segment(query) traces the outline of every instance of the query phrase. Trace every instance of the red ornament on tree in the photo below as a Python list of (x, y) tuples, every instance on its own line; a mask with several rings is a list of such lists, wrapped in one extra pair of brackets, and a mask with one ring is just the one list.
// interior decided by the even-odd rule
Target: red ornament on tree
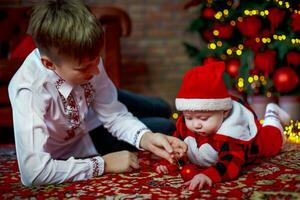
[(231, 59), (227, 61), (226, 66), (226, 70), (228, 74), (232, 77), (237, 77), (239, 75), (240, 61), (241, 60), (237, 59), (233, 58), (235, 59)]
[(251, 48), (254, 52), (258, 52), (259, 49), (263, 46), (262, 43), (263, 42), (257, 42), (254, 37), (253, 38), (249, 38), (244, 41), (245, 48), (246, 47), (247, 47)]
[(203, 18), (210, 19), (214, 19), (214, 14), (215, 16), (216, 12), (214, 9), (207, 7), (202, 10), (202, 14)]
[(219, 61), (219, 60), (212, 56), (209, 56), (205, 58), (204, 57), (203, 64), (204, 65), (215, 62)]
[(269, 50), (264, 52), (258, 53), (256, 53), (254, 61), (255, 65), (255, 68), (259, 70), (260, 71), (264, 72), (265, 76), (268, 77), (269, 73), (273, 71), (276, 61), (276, 51)]
[(290, 67), (290, 65), (299, 66), (300, 64), (300, 52), (295, 51), (291, 51), (287, 53), (287, 63)]
[(256, 16), (249, 16), (242, 18), (243, 19), (237, 21), (237, 27), (242, 34), (247, 37), (253, 37), (257, 36), (261, 28), (262, 24), (260, 18)]
[(210, 41), (214, 39), (214, 36), (212, 31), (210, 30), (204, 30), (202, 33), (203, 38), (207, 41), (209, 42)]
[(222, 24), (218, 23), (214, 25), (213, 29), (214, 31), (218, 31), (218, 34), (214, 37), (221, 39), (230, 39), (232, 37), (233, 31), (233, 27), (229, 24)]
[(267, 17), (269, 20), (271, 24), (272, 31), (274, 31), (277, 27), (282, 21), (285, 15), (285, 11), (281, 9), (274, 7), (269, 9), (269, 13)]
[(300, 14), (296, 13), (293, 13), (291, 17), (292, 19), (290, 25), (293, 31), (295, 32), (300, 31)]
[(284, 93), (293, 91), (297, 86), (299, 82), (299, 78), (296, 72), (290, 67), (281, 67), (274, 73), (273, 78), (274, 85), (277, 91), (280, 92)]
[(196, 165), (192, 164), (187, 164), (189, 165), (184, 165), (182, 168), (180, 174), (181, 172), (181, 176), (184, 181), (188, 181), (192, 179), (195, 175), (199, 174), (199, 170)]

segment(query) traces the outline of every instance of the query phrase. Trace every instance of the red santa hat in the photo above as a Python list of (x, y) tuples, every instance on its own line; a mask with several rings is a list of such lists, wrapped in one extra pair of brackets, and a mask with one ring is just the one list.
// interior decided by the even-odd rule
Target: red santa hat
[(189, 110), (203, 110), (207, 111), (224, 110), (228, 110), (232, 108), (232, 101), (230, 96), (228, 92), (222, 77), (224, 72), (225, 66), (224, 62), (215, 62), (202, 66), (194, 67), (185, 74), (181, 87), (175, 101), (176, 108), (178, 111)]

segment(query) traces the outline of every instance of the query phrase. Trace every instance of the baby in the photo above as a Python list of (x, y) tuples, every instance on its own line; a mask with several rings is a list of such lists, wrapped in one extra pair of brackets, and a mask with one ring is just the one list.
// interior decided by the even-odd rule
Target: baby
[[(289, 115), (277, 105), (272, 103), (268, 104), (265, 114), (265, 119), (263, 125), (260, 124), (255, 114), (249, 106), (243, 104), (237, 99), (229, 95), (222, 77), (225, 66), (223, 62), (216, 62), (208, 65), (196, 67), (188, 71), (184, 77), (183, 82), (178, 94), (175, 102), (177, 110), (182, 112), (183, 116), (180, 116), (176, 124), (175, 136), (183, 140), (188, 146), (187, 156), (191, 162), (199, 166), (199, 173), (195, 175), (192, 179), (184, 183), (191, 191), (196, 188), (201, 189), (206, 185), (210, 186), (214, 183), (234, 179), (238, 177), (242, 166), (253, 162), (258, 157), (269, 157), (274, 156), (279, 153), (284, 143), (283, 125), (288, 124), (290, 119)], [(168, 165), (161, 164), (156, 167), (157, 173), (168, 173)]]

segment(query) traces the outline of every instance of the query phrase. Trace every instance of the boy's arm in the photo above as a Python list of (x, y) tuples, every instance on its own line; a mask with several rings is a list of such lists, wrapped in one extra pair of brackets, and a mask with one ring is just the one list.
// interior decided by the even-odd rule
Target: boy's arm
[(97, 115), (99, 119), (103, 124), (106, 129), (114, 136), (121, 140), (125, 141), (139, 148), (140, 148), (140, 141), (144, 133), (151, 131), (141, 122), (129, 112), (126, 107), (122, 103), (118, 101), (116, 88), (112, 82), (107, 75), (105, 70), (103, 64), (102, 60), (100, 60), (99, 67), (100, 74), (94, 77), (92, 83), (95, 89), (95, 97), (92, 106)]
[(99, 65), (100, 74), (94, 79), (94, 83), (96, 92), (95, 100), (93, 104), (93, 107), (97, 114), (100, 120), (112, 135), (131, 144), (135, 146), (152, 152), (157, 155), (170, 161), (172, 160), (170, 155), (173, 151), (173, 147), (174, 149), (181, 145), (184, 150), (186, 145), (183, 142), (176, 138), (157, 133), (153, 133), (140, 121), (129, 112), (126, 107), (122, 103), (118, 101), (117, 96), (117, 91), (111, 80), (108, 77), (103, 66), (102, 59)]

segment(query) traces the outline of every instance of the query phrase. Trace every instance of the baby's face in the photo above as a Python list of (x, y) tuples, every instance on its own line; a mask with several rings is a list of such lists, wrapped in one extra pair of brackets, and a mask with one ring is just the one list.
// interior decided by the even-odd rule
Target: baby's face
[(208, 136), (215, 133), (220, 127), (226, 115), (226, 111), (183, 111), (183, 116), (184, 114), (185, 121), (187, 128), (193, 132), (194, 132), (203, 136)]

